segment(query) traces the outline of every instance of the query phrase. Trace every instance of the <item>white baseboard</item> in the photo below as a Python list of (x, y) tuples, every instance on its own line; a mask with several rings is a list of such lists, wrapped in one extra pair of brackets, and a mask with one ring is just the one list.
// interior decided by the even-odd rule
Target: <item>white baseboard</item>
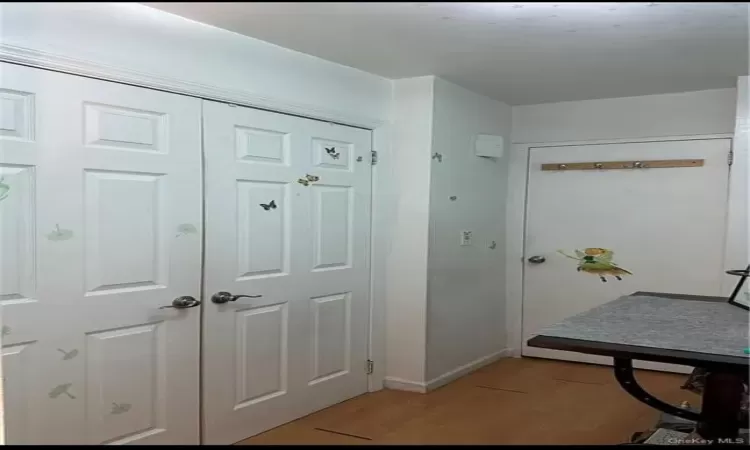
[(427, 392), (434, 390), (447, 384), (482, 367), (492, 363), (500, 359), (512, 356), (512, 349), (504, 349), (504, 350), (485, 356), (450, 371), (431, 380), (425, 383)]
[(426, 384), (422, 382), (411, 381), (398, 378), (390, 377), (386, 377), (384, 380), (384, 384), (385, 388), (389, 389), (413, 392), (422, 393), (426, 393), (427, 391)]
[(492, 363), (503, 358), (512, 357), (513, 353), (512, 349), (504, 349), (504, 350), (482, 357), (476, 360), (452, 370), (427, 382), (420, 382), (391, 377), (386, 377), (384, 381), (385, 387), (389, 389), (398, 390), (421, 393), (425, 393), (434, 390), (447, 384), (482, 367)]

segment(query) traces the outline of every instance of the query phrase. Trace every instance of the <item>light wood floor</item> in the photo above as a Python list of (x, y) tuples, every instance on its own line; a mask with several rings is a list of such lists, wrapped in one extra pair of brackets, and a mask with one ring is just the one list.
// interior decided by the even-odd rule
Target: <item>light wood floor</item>
[[(239, 445), (278, 444), (619, 444), (627, 441), (633, 432), (646, 430), (655, 423), (659, 413), (633, 399), (619, 387), (609, 367), (536, 359), (513, 359), (499, 361), (428, 394), (420, 394), (388, 390), (363, 395), (243, 441)], [(647, 371), (637, 371), (638, 380), (645, 389), (657, 397), (674, 404), (687, 400), (694, 406), (699, 406), (699, 397), (679, 388), (687, 376)]]

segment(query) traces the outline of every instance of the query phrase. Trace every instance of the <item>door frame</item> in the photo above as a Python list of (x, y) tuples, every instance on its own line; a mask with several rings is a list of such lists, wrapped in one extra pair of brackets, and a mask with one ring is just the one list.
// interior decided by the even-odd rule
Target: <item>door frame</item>
[(124, 68), (109, 66), (90, 61), (0, 43), (0, 62), (30, 67), (123, 84), (257, 109), (370, 130), (372, 134), (371, 150), (379, 152), (381, 164), (373, 164), (371, 177), (370, 258), (370, 283), (369, 296), (370, 310), (368, 340), (368, 360), (374, 361), (372, 373), (368, 375), (368, 392), (383, 390), (385, 374), (385, 307), (386, 293), (385, 286), (386, 276), (387, 246), (379, 245), (388, 237), (389, 223), (385, 213), (388, 209), (387, 196), (378, 194), (385, 191), (389, 183), (389, 173), (388, 158), (382, 159), (391, 152), (391, 124), (387, 121), (345, 113), (337, 110), (302, 104), (293, 104), (281, 99), (225, 89), (220, 86), (200, 84), (175, 78), (168, 78), (161, 75), (137, 72)]
[[(644, 138), (635, 138), (513, 144), (509, 155), (508, 184), (508, 196), (506, 206), (506, 325), (508, 347), (514, 357), (521, 357), (523, 336), (523, 302), (524, 294), (526, 223), (529, 176), (529, 161), (531, 149), (536, 148), (591, 145), (660, 142), (694, 140), (729, 139), (733, 158), (729, 177), (728, 210), (726, 229), (724, 270), (746, 266), (748, 259), (747, 205), (748, 197), (748, 168), (749, 162), (747, 149), (737, 145), (735, 135), (731, 133), (721, 134), (691, 135)], [(731, 291), (731, 284), (723, 283), (722, 294), (728, 296)]]

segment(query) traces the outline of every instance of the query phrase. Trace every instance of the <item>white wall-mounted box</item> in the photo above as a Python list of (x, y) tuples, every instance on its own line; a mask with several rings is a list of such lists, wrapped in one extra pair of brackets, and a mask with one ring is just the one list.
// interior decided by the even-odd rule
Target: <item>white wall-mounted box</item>
[(499, 158), (503, 157), (504, 147), (504, 140), (503, 136), (479, 134), (476, 138), (475, 143), (475, 152), (476, 156), (484, 157)]

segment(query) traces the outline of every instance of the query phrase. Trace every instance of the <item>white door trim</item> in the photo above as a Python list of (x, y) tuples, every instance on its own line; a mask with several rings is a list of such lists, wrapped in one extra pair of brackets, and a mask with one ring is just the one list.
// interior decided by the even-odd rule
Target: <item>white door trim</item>
[[(81, 76), (195, 97), (325, 121), (372, 130), (373, 134), (373, 149), (379, 150), (381, 155), (387, 154), (390, 149), (389, 125), (386, 121), (344, 113), (340, 111), (303, 104), (294, 104), (277, 98), (255, 95), (240, 91), (230, 90), (217, 86), (194, 83), (174, 78), (167, 78), (81, 59), (66, 57), (51, 53), (0, 43), (0, 61)], [(372, 193), (371, 240), (371, 308), (369, 350), (369, 359), (375, 362), (373, 373), (368, 376), (369, 392), (383, 389), (385, 357), (385, 290), (375, 288), (374, 280), (384, 278), (385, 256), (384, 245), (373, 245), (386, 235), (387, 224), (376, 215), (376, 211), (387, 211), (384, 196), (376, 194), (384, 189), (387, 182), (387, 171), (379, 172), (377, 164), (372, 170)]]
[[(529, 157), (531, 148), (629, 143), (717, 139), (727, 139), (734, 140), (734, 133), (721, 134), (657, 137), (636, 139), (632, 138), (621, 139), (512, 144), (509, 156), (508, 183), (508, 195), (506, 207), (506, 325), (508, 345), (514, 357), (519, 357), (521, 353), (523, 334), (522, 327), (523, 291), (525, 260), (524, 250), (526, 222), (527, 192), (529, 176)], [(748, 154), (746, 149), (740, 148), (732, 143), (734, 159), (730, 175), (728, 207), (730, 212), (727, 222), (727, 237), (725, 245), (725, 270), (747, 265), (748, 257), (748, 242), (745, 213), (748, 196), (747, 186), (748, 178)], [(724, 295), (728, 296), (732, 286), (726, 285)]]
[(0, 44), (0, 61), (29, 66), (122, 83), (179, 94), (198, 97), (205, 99), (278, 112), (368, 129), (374, 129), (385, 124), (385, 121), (350, 114), (333, 109), (317, 107), (309, 104), (297, 104), (276, 98), (263, 96), (242, 91), (226, 89), (220, 86), (197, 83), (169, 77), (134, 71), (129, 69), (101, 64), (93, 61), (67, 57), (48, 52), (5, 44)]

